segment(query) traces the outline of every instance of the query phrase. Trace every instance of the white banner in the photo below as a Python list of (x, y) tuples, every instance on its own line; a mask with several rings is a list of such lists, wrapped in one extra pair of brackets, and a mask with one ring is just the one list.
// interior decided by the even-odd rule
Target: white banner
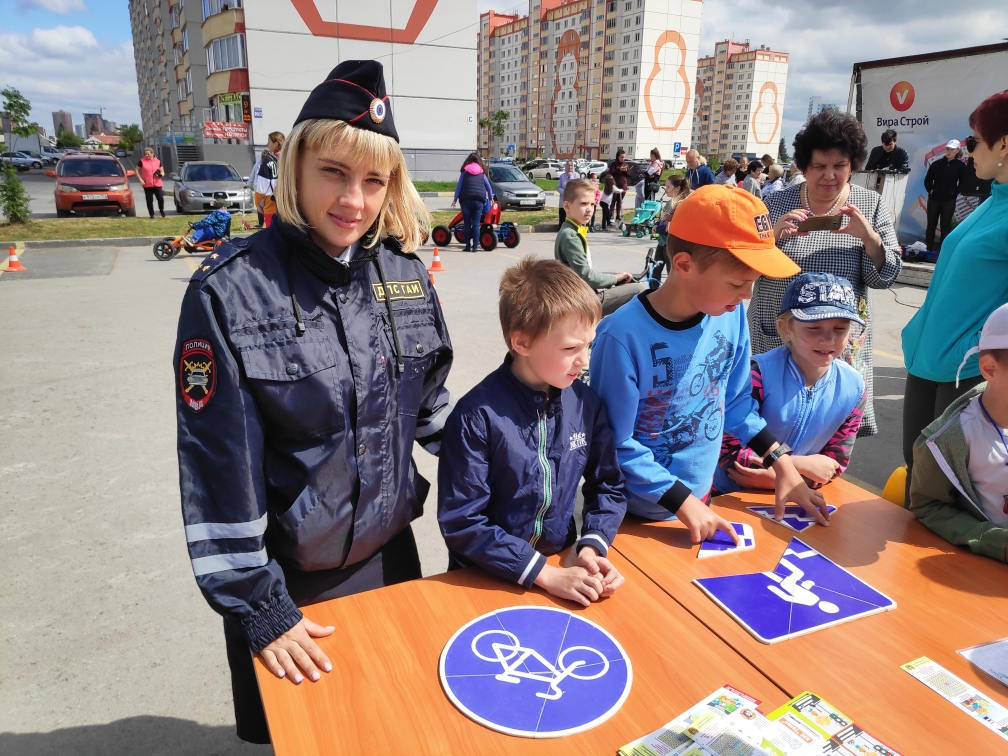
[(923, 239), (926, 227), (927, 196), (922, 183), (932, 160), (943, 157), (945, 143), (951, 139), (964, 140), (971, 132), (968, 123), (969, 116), (979, 103), (989, 95), (1008, 89), (1008, 51), (884, 67), (863, 69), (861, 78), (862, 124), (867, 137), (869, 150), (879, 144), (882, 132), (891, 128), (897, 132), (897, 142), (909, 155), (911, 169), (899, 231), (900, 242), (906, 244)]

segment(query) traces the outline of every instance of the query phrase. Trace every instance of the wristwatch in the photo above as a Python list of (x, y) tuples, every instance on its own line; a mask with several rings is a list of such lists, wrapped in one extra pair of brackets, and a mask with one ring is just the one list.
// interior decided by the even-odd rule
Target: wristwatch
[(774, 450), (763, 457), (763, 465), (764, 469), (770, 469), (774, 462), (786, 455), (790, 455), (794, 452), (787, 444), (781, 443)]

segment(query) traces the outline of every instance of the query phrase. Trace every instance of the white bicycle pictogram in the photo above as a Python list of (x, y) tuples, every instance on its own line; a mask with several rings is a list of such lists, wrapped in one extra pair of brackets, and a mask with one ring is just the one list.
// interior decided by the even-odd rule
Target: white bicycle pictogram
[[(556, 667), (533, 649), (521, 646), (519, 639), (513, 633), (503, 630), (488, 630), (477, 635), (473, 640), (471, 646), (473, 653), (483, 661), (501, 663), (502, 672), (494, 676), (498, 681), (517, 684), (523, 679), (549, 683), (549, 692), (537, 692), (535, 696), (550, 700), (557, 700), (564, 694), (559, 687), (560, 683), (567, 678), (585, 681), (597, 679), (605, 675), (609, 668), (609, 662), (601, 652), (596, 649), (585, 646), (570, 646), (559, 655)], [(507, 643), (498, 641), (491, 642), (492, 657), (481, 653), (477, 647), (480, 640), (491, 635), (501, 635), (507, 639)], [(548, 671), (548, 674), (528, 672), (518, 668), (532, 658)], [(598, 661), (593, 663), (583, 658), (574, 660), (568, 665), (565, 658), (574, 651), (597, 655)], [(593, 674), (584, 676), (575, 673), (575, 670), (588, 665), (597, 665), (602, 664), (601, 670)]]

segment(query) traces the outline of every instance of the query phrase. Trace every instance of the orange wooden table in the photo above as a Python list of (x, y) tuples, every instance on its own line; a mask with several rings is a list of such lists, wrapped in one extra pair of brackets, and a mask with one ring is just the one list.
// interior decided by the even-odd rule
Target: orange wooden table
[[(806, 690), (818, 694), (885, 743), (904, 754), (1008, 754), (1008, 743), (902, 670), (900, 665), (926, 655), (1008, 708), (1008, 689), (958, 655), (956, 650), (1008, 636), (1008, 566), (951, 545), (918, 523), (911, 513), (841, 479), (821, 489), (828, 503), (838, 507), (829, 527), (815, 526), (800, 534), (746, 511), (745, 506), (774, 503), (772, 493), (744, 492), (714, 499), (714, 506), (725, 519), (752, 524), (756, 540), (756, 550), (700, 560), (684, 526), (677, 522), (654, 523), (627, 516), (613, 548), (644, 572), (693, 615), (792, 697)], [(896, 609), (768, 646), (757, 640), (691, 582), (695, 578), (774, 570), (790, 539), (795, 536), (896, 601)]]
[[(619, 747), (660, 727), (726, 683), (764, 701), (760, 709), (767, 714), (789, 698), (617, 553), (611, 559), (627, 580), (613, 597), (583, 609), (535, 589), (528, 591), (504, 583), (477, 569), (466, 569), (306, 607), (305, 614), (314, 621), (338, 628), (333, 635), (318, 641), (334, 665), (319, 683), (279, 680), (255, 662), (275, 753), (308, 756), (318, 754), (518, 754), (575, 753), (614, 754)], [(573, 611), (607, 629), (623, 646), (633, 665), (633, 684), (627, 700), (613, 717), (591, 730), (564, 738), (536, 740), (499, 734), (468, 719), (453, 706), (441, 688), (438, 666), (443, 646), (464, 623), (498, 608), (527, 605), (556, 606)]]

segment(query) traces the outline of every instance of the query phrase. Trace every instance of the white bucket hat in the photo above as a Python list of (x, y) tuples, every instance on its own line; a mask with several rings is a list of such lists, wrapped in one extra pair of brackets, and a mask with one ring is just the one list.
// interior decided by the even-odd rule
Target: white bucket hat
[(956, 385), (958, 389), (960, 373), (970, 356), (983, 350), (1008, 349), (1008, 303), (995, 310), (988, 318), (981, 332), (978, 346), (973, 347), (966, 352), (956, 374)]

